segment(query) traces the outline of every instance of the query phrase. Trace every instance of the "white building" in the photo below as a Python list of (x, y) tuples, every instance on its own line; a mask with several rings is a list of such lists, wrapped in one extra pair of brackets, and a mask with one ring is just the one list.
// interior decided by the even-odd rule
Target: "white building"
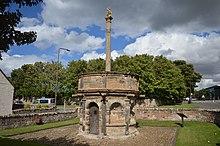
[(13, 100), (14, 88), (7, 78), (6, 76), (0, 68), (0, 116), (2, 116), (12, 114), (12, 108)]

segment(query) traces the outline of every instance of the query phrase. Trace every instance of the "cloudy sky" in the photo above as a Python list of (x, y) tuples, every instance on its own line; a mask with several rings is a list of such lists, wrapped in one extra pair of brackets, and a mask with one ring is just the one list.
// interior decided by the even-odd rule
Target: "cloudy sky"
[(105, 58), (105, 22), (106, 8), (110, 6), (113, 12), (112, 29), (112, 58), (122, 55), (132, 55), (146, 53), (152, 55), (163, 55), (172, 60), (182, 59), (190, 63), (194, 64), (196, 71), (202, 74), (203, 78), (198, 87), (202, 88), (214, 85), (220, 85), (220, 1), (218, 0), (125, 0), (110, 0), (112, 1), (100, 0), (44, 0), (44, 3), (36, 7), (22, 9), (23, 15), (22, 21), (17, 29), (24, 31), (32, 30), (37, 32), (38, 36), (37, 41), (31, 45), (17, 46), (13, 46), (7, 53), (3, 53), (3, 59), (0, 63), (0, 67), (8, 76), (13, 69), (21, 67), (23, 64), (32, 63), (39, 61), (57, 61), (57, 52), (59, 47), (71, 49), (71, 52), (61, 51), (61, 62), (66, 65), (69, 61), (82, 59), (86, 60), (98, 58)]

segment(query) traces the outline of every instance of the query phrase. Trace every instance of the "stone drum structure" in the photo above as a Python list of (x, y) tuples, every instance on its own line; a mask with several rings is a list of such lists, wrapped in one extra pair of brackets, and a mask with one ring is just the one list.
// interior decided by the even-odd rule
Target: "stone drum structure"
[(136, 124), (135, 111), (134, 109), (136, 97), (140, 94), (138, 89), (139, 85), (138, 79), (140, 78), (136, 75), (128, 74), (111, 72), (110, 53), (110, 24), (112, 19), (111, 12), (110, 8), (108, 8), (106, 18), (105, 16), (106, 22), (106, 71), (99, 73), (85, 73), (79, 75), (78, 92), (78, 96), (82, 97), (80, 115), (80, 134), (85, 135), (112, 136), (117, 138), (121, 136), (127, 136), (134, 135), (138, 132), (136, 129)]

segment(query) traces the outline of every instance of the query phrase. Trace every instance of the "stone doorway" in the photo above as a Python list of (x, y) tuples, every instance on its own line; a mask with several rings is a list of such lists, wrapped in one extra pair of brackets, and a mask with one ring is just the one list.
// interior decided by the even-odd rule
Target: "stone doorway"
[(89, 116), (90, 132), (90, 134), (94, 134), (98, 135), (99, 133), (99, 109), (97, 104), (93, 102), (89, 104), (89, 114), (90, 112)]

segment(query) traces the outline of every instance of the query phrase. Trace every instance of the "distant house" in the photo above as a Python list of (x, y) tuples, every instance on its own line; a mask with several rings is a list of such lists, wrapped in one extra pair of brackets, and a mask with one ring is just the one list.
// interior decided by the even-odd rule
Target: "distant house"
[(0, 116), (2, 116), (12, 114), (12, 108), (13, 100), (14, 88), (7, 78), (6, 76), (0, 68)]
[(214, 100), (212, 99), (219, 100), (220, 98), (220, 86), (218, 85), (217, 85), (210, 87), (206, 88), (207, 92), (208, 90), (207, 96), (210, 100)]

